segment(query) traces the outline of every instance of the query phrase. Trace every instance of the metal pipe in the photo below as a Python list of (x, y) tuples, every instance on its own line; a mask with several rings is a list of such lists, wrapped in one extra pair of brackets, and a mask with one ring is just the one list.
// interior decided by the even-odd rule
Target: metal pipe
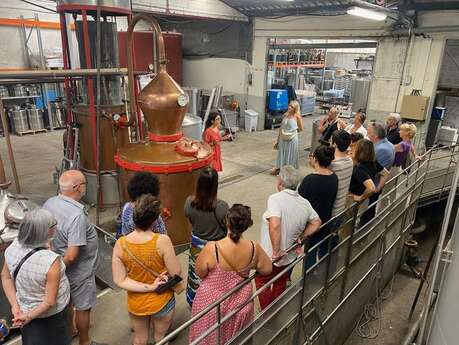
[(8, 154), (15, 184), (15, 186), (17, 194), (21, 194), (21, 189), (19, 179), (17, 172), (13, 151), (9, 134), (8, 123), (6, 119), (5, 111), (4, 109), (3, 102), (0, 97), (0, 114), (5, 138), (8, 150)]
[[(139, 21), (143, 20), (147, 22), (155, 33), (157, 49), (156, 51), (158, 55), (154, 57), (154, 61), (156, 64), (156, 71), (164, 71), (167, 63), (165, 52), (164, 40), (159, 25), (156, 20), (144, 14), (138, 14), (133, 17), (131, 22), (129, 25), (127, 33), (127, 52), (128, 72), (130, 103), (130, 119), (123, 125), (127, 126), (131, 126), (137, 121), (136, 96), (135, 87), (134, 68), (132, 59), (133, 49), (133, 34), (135, 26)], [(137, 123), (138, 131), (140, 130), (141, 123)]]
[[(425, 305), (430, 306), (432, 299), (434, 291), (434, 287), (438, 271), (442, 253), (443, 246), (447, 233), (449, 222), (454, 204), (458, 182), (459, 182), (459, 163), (456, 166), (454, 175), (446, 206), (445, 216), (443, 220), (440, 237), (438, 242), (431, 280), (429, 287), (429, 291)], [(425, 334), (426, 326), (429, 313), (426, 313), (423, 318), (420, 329), (418, 343), (422, 345)], [(451, 159), (451, 161), (454, 157), (454, 150)]]
[[(59, 70), (41, 70), (19, 71), (6, 71), (0, 72), (0, 79), (25, 79), (44, 78), (49, 77), (53, 78), (62, 77), (70, 77), (93, 76), (97, 76), (97, 69), (77, 69), (71, 70), (67, 69)], [(127, 75), (128, 73), (127, 68), (100, 68), (100, 75)], [(142, 73), (140, 72), (136, 72), (135, 74)]]
[(100, 107), (101, 95), (101, 77), (100, 73), (101, 61), (101, 7), (100, 0), (97, 0), (96, 28), (96, 68), (97, 72), (96, 79), (96, 185), (96, 225), (99, 226), (100, 216), (100, 207), (103, 207), (103, 203), (101, 186), (100, 163), (100, 155), (101, 151), (100, 144), (100, 123), (101, 111)]
[[(43, 104), (46, 98), (46, 101), (47, 115), (50, 128), (50, 132), (54, 130), (54, 126), (53, 121), (51, 114), (51, 107), (49, 99), (48, 88), (48, 86), (45, 82), (43, 85), (44, 92), (41, 93), (44, 94)], [(41, 26), (37, 25), (36, 28), (37, 38), (39, 51), (40, 61), (40, 66), (42, 69), (46, 69), (46, 64), (44, 54), (43, 45), (40, 27)], [(39, 18), (37, 13), (35, 13), (35, 20), (38, 24), (39, 21)]]

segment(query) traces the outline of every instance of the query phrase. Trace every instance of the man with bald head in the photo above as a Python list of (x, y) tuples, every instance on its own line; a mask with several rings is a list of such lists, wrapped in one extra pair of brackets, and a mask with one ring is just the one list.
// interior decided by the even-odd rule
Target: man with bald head
[(332, 107), (329, 111), (326, 117), (321, 118), (318, 130), (321, 135), (319, 141), (321, 144), (330, 145), (332, 135), (338, 128), (338, 110), (336, 107)]
[(80, 202), (86, 192), (86, 178), (79, 170), (70, 170), (63, 173), (59, 180), (60, 194), (47, 200), (43, 207), (49, 210), (55, 217), (57, 221), (57, 229), (52, 244), (54, 251), (61, 255), (66, 266), (66, 274), (70, 283), (71, 299), (75, 309), (75, 323), (79, 338), (79, 345), (98, 344), (89, 340), (90, 311), (96, 302), (96, 292), (95, 273), (98, 255), (98, 239), (96, 231), (88, 218), (83, 206)]

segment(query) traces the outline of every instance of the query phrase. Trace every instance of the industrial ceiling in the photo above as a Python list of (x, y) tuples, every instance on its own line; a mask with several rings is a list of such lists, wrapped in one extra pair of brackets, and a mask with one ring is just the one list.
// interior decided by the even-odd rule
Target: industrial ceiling
[(383, 4), (383, 6), (396, 9), (398, 7), (399, 9), (420, 11), (427, 10), (438, 10), (459, 9), (459, 0), (448, 0), (444, 1), (436, 0), (375, 0), (371, 1), (353, 0), (220, 0), (222, 1), (245, 15), (252, 17), (273, 17), (295, 15), (335, 15), (344, 14), (349, 6), (360, 5), (365, 2), (369, 3), (369, 6), (376, 4)]

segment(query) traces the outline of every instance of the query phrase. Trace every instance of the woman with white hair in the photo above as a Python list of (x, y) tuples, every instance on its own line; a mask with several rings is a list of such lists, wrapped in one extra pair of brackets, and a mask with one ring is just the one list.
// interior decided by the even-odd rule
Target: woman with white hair
[(298, 101), (291, 101), (287, 111), (284, 115), (279, 132), (277, 141), (274, 146), (278, 151), (276, 167), (271, 172), (272, 175), (277, 175), (281, 167), (288, 165), (298, 168), (299, 164), (298, 134), (303, 130), (303, 125), (300, 113), (300, 107)]
[(399, 144), (402, 140), (401, 136), (400, 135), (400, 130), (399, 125), (401, 120), (401, 116), (397, 113), (390, 113), (386, 120), (386, 124), (387, 136), (388, 141), (395, 145)]
[(50, 249), (49, 243), (54, 234), (57, 223), (50, 211), (40, 208), (27, 212), (19, 228), (18, 238), (5, 250), (5, 263), (2, 270), (1, 277), (4, 292), (12, 308), (13, 320), (13, 326), (21, 327), (22, 345), (66, 345), (71, 343), (70, 330), (67, 313), (70, 296), (69, 283), (65, 274), (65, 266), (61, 257)]

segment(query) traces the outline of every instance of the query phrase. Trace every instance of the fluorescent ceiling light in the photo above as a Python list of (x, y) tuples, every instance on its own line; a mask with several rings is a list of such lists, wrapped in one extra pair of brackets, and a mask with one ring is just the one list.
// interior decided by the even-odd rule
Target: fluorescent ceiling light
[(368, 19), (374, 20), (381, 21), (385, 20), (387, 17), (387, 15), (383, 13), (368, 9), (367, 9), (360, 7), (349, 7), (347, 11), (348, 14), (361, 17)]

